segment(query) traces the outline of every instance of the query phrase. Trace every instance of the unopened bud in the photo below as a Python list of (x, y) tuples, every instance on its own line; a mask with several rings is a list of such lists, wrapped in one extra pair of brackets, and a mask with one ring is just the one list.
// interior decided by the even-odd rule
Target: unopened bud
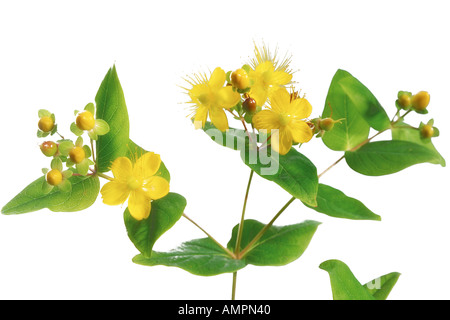
[(249, 87), (250, 83), (249, 77), (247, 73), (244, 69), (237, 69), (236, 71), (232, 72), (231, 77), (231, 81), (232, 85), (238, 89), (243, 90)]
[(416, 94), (412, 96), (411, 102), (412, 106), (415, 110), (422, 111), (426, 109), (428, 105), (430, 100), (430, 96), (428, 92), (424, 91), (421, 91)]

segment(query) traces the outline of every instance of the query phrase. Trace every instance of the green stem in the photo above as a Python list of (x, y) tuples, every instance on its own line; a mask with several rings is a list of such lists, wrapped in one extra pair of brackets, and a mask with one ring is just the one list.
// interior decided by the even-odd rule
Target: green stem
[(113, 178), (109, 176), (99, 172), (95, 172), (95, 174), (99, 176), (100, 177), (101, 177), (110, 181), (111, 181), (115, 180)]
[(236, 258), (235, 254), (226, 248), (224, 247), (214, 238), (207, 232), (202, 228), (194, 221), (190, 218), (184, 213), (183, 212), (182, 216), (192, 223), (203, 232), (213, 241), (224, 251), (228, 254), (231, 258), (236, 259)]
[[(241, 220), (239, 225), (236, 243), (235, 250), (235, 256), (239, 256), (240, 247), (242, 236), (244, 224), (244, 220), (246, 208), (246, 206), (248, 199), (249, 191), (254, 171), (252, 170), (251, 170), (247, 186), (246, 192), (245, 194), (243, 207), (241, 216)], [(237, 275), (237, 271), (236, 270), (233, 274), (232, 291), (232, 300), (235, 300), (236, 286)]]
[(296, 198), (292, 197), (279, 211), (272, 219), (253, 239), (240, 253), (237, 257), (240, 259), (244, 258), (251, 250), (253, 246), (264, 234), (273, 224), (276, 220), (287, 208)]

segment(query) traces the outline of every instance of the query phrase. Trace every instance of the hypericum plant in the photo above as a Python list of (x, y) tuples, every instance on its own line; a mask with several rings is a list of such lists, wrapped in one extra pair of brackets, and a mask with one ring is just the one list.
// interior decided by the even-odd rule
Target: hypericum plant
[[(133, 262), (147, 266), (162, 265), (179, 267), (195, 275), (210, 276), (233, 272), (232, 299), (235, 299), (237, 271), (250, 264), (258, 266), (282, 266), (297, 260), (307, 248), (320, 222), (310, 220), (291, 225), (279, 226), (273, 224), (291, 203), (298, 199), (308, 208), (332, 217), (359, 220), (381, 220), (380, 216), (371, 211), (364, 204), (333, 187), (319, 183), (319, 179), (339, 162), (345, 159), (350, 168), (359, 173), (370, 176), (392, 174), (415, 164), (426, 162), (445, 166), (445, 161), (430, 141), (440, 134), (432, 119), (414, 126), (407, 123), (404, 118), (411, 112), (426, 114), (430, 96), (424, 91), (414, 94), (404, 91), (399, 92), (394, 116), (391, 120), (382, 106), (370, 91), (347, 71), (338, 70), (332, 79), (321, 116), (311, 119), (312, 106), (293, 86), (293, 73), (289, 66), (290, 58), (280, 60), (265, 47), (256, 49), (254, 58), (236, 70), (226, 72), (218, 66), (211, 74), (194, 75), (186, 79), (189, 86), (185, 89), (191, 100), (193, 127), (202, 130), (218, 144), (239, 152), (241, 159), (250, 169), (240, 222), (233, 228), (229, 242), (224, 246), (184, 213), (186, 202), (183, 196), (169, 191), (170, 174), (158, 154), (148, 152), (130, 140), (128, 112), (115, 66), (108, 71), (95, 98), (95, 104), (89, 103), (82, 112), (77, 111), (70, 129), (77, 137), (75, 141), (64, 138), (57, 130), (55, 116), (47, 110), (39, 110), (38, 137), (59, 134), (60, 140), (43, 142), (40, 147), (43, 154), (50, 158), (50, 169), (43, 169), (44, 176), (34, 181), (2, 208), (2, 214), (18, 214), (47, 208), (53, 211), (78, 211), (90, 207), (101, 193), (104, 204), (113, 205), (128, 203), (124, 213), (125, 226), (130, 239), (140, 253), (133, 258)], [(348, 266), (338, 260), (327, 260), (319, 266), (329, 273), (334, 299), (385, 299), (401, 274), (394, 272), (377, 278), (363, 285), (354, 277)], [(292, 196), (267, 224), (245, 217), (247, 202), (254, 173), (280, 186)], [(167, 252), (153, 251), (154, 243), (183, 216), (204, 232), (207, 237), (184, 242), (177, 248)], [(313, 136), (321, 139), (328, 148), (344, 153), (324, 171), (318, 174), (316, 167), (299, 149), (303, 143), (311, 142)], [(376, 136), (391, 130), (392, 140), (373, 141)], [(235, 120), (243, 129), (229, 128), (229, 120)], [(100, 190), (100, 177), (108, 180)], [(83, 134), (88, 136), (90, 143), (84, 144)], [(369, 137), (371, 127), (377, 132)]]

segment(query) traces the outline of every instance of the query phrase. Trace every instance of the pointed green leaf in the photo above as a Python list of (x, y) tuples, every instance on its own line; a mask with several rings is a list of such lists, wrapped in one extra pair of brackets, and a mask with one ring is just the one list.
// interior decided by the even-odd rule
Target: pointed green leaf
[(358, 200), (347, 196), (342, 192), (330, 186), (322, 184), (319, 184), (317, 199), (317, 206), (315, 207), (304, 204), (316, 211), (333, 217), (357, 220), (373, 220), (380, 221), (381, 217), (370, 210), (362, 203)]
[(70, 192), (63, 192), (57, 188), (54, 188), (48, 193), (43, 192), (42, 186), (45, 181), (45, 177), (41, 177), (30, 184), (2, 208), (2, 214), (17, 214), (35, 211), (46, 208), (56, 212), (70, 212), (82, 210), (87, 208), (93, 204), (97, 198), (99, 192), (100, 186), (99, 180), (97, 176), (82, 177), (78, 176), (73, 176), (68, 180), (71, 182), (72, 188)]
[(369, 137), (370, 126), (358, 110), (355, 104), (355, 99), (344, 89), (345, 85), (341, 84), (349, 77), (349, 73), (343, 70), (338, 70), (332, 79), (326, 99), (324, 110), (322, 114), (322, 118), (332, 117), (335, 120), (343, 119), (336, 123), (331, 131), (325, 133), (322, 139), (325, 145), (332, 150), (341, 151), (349, 150), (358, 145)]
[(437, 150), (432, 143), (431, 139), (426, 140), (420, 139), (420, 131), (407, 124), (403, 122), (398, 122), (392, 129), (392, 139), (395, 140), (407, 141), (421, 145), (430, 150), (434, 155), (435, 153), (435, 158), (429, 162), (435, 164), (439, 164), (444, 167), (446, 166), (445, 160)]
[(350, 269), (346, 264), (341, 261), (337, 260), (328, 260), (320, 264), (319, 268), (323, 269), (329, 273), (333, 297), (334, 300), (376, 300), (371, 294), (356, 278), (353, 274)]
[(377, 176), (391, 174), (402, 170), (413, 165), (426, 162), (434, 163), (438, 160), (438, 156), (431, 150), (421, 145), (407, 141), (396, 140), (390, 141), (380, 141), (368, 143), (355, 151), (349, 151), (345, 152), (345, 158), (348, 165), (355, 171), (362, 174), (370, 176)]
[(129, 138), (129, 123), (128, 114), (123, 91), (114, 65), (108, 72), (102, 82), (95, 98), (97, 108), (96, 119), (101, 119), (105, 121), (109, 124), (110, 130), (107, 134), (98, 137), (97, 144), (97, 154), (98, 170), (101, 172), (109, 171), (112, 161), (121, 156), (125, 156), (127, 152), (127, 145)]
[(364, 286), (373, 297), (377, 300), (386, 300), (389, 294), (396, 283), (401, 274), (397, 272), (394, 272), (387, 274), (373, 280), (365, 284)]
[[(298, 224), (283, 226), (271, 226), (257, 242), (252, 247), (251, 251), (244, 256), (245, 263), (260, 266), (281, 266), (293, 262), (301, 256), (308, 246), (320, 222), (308, 220)], [(245, 220), (243, 230), (240, 250), (244, 249), (264, 227), (264, 224), (255, 220)], [(233, 229), (231, 239), (227, 245), (228, 249), (235, 251), (236, 241), (239, 225), (236, 225)]]
[(203, 276), (212, 276), (224, 273), (229, 273), (234, 272), (245, 267), (246, 263), (242, 260), (233, 259), (226, 254), (225, 251), (209, 238), (201, 238), (182, 243), (178, 248), (168, 252), (157, 252), (153, 251), (151, 257), (147, 257), (142, 254), (137, 255), (133, 258), (133, 262), (139, 264), (147, 266), (153, 266), (160, 265), (177, 267), (185, 270), (193, 274)]
[(169, 193), (168, 195), (158, 200), (152, 201), (151, 206), (150, 216), (146, 219), (138, 221), (131, 216), (127, 208), (124, 213), (124, 220), (128, 235), (130, 239), (141, 253), (145, 256), (150, 256), (155, 242), (181, 218), (186, 204), (186, 199), (181, 195), (174, 193)]

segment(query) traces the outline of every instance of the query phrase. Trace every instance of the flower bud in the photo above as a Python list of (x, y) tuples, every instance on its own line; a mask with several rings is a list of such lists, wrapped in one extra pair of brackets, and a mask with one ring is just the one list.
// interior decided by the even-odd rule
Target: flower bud
[(57, 169), (51, 169), (46, 175), (46, 181), (52, 186), (56, 186), (60, 184), (63, 180), (63, 176), (61, 172)]
[(237, 69), (236, 71), (232, 72), (231, 77), (231, 81), (232, 85), (238, 89), (242, 90), (248, 88), (250, 84), (250, 80), (248, 75), (246, 71), (243, 69)]
[(50, 132), (54, 127), (54, 122), (52, 118), (48, 116), (44, 116), (40, 118), (38, 124), (39, 129), (44, 132)]
[(423, 138), (427, 139), (433, 137), (434, 134), (434, 130), (432, 126), (428, 124), (425, 125), (424, 124), (420, 130), (420, 133)]
[(326, 131), (330, 131), (334, 126), (335, 121), (331, 118), (323, 118), (325, 119), (320, 119), (319, 126), (321, 130)]
[(87, 111), (82, 111), (84, 112), (79, 113), (76, 119), (76, 124), (79, 129), (84, 130), (88, 130), (88, 131), (94, 128), (95, 124), (95, 120), (94, 116), (91, 112)]
[(45, 156), (50, 157), (54, 156), (58, 150), (58, 146), (55, 142), (51, 141), (44, 141), (40, 146), (40, 148), (42, 152)]
[(85, 159), (86, 155), (84, 149), (81, 147), (75, 147), (71, 149), (69, 153), (70, 160), (76, 164), (78, 164), (82, 162)]
[(398, 104), (401, 108), (406, 109), (410, 108), (411, 106), (411, 97), (409, 94), (405, 93), (404, 93), (400, 95), (399, 94), (398, 100)]
[(412, 106), (415, 110), (422, 111), (426, 109), (428, 105), (430, 100), (430, 96), (428, 92), (424, 91), (421, 91), (416, 94), (412, 96), (411, 102)]
[(257, 108), (256, 101), (252, 98), (248, 97), (242, 104), (244, 111), (252, 113), (256, 111), (256, 106)]

